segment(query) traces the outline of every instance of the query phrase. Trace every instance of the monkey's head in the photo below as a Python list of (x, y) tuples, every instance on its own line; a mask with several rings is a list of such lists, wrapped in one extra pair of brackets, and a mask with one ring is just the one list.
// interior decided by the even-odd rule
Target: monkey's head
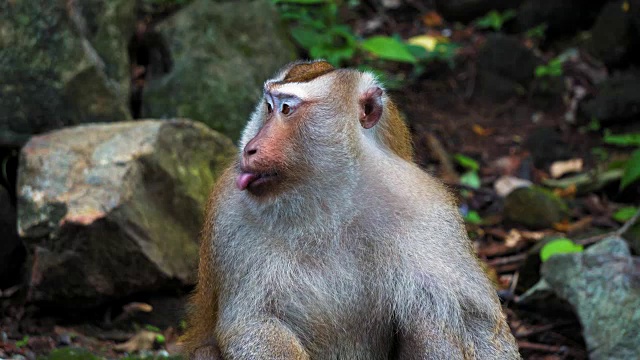
[(240, 144), (241, 150), (236, 184), (238, 189), (247, 191), (255, 197), (264, 198), (304, 186), (331, 186), (332, 181), (344, 181), (346, 172), (351, 172), (358, 159), (369, 150), (390, 148), (386, 133), (389, 127), (388, 118), (392, 116), (398, 117), (395, 107), (386, 111), (388, 99), (372, 74), (353, 70), (336, 69), (324, 61), (294, 63), (287, 66), (272, 79), (265, 82), (263, 97), (244, 131)]

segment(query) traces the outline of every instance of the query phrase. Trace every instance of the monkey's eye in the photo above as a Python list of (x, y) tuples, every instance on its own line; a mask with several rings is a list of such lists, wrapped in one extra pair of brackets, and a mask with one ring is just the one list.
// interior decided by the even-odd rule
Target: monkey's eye
[(290, 112), (290, 106), (288, 104), (284, 104), (283, 103), (281, 112), (286, 115), (288, 115)]
[(266, 105), (267, 105), (267, 109), (268, 113), (271, 113), (273, 109), (271, 104), (267, 102)]

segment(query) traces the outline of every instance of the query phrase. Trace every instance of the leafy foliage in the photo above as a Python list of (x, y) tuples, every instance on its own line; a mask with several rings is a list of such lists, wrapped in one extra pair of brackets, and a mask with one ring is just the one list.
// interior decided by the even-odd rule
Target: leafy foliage
[(477, 211), (471, 210), (464, 217), (465, 222), (472, 224), (478, 225), (482, 223), (483, 221), (481, 217)]
[(559, 238), (555, 239), (544, 245), (540, 252), (540, 257), (543, 262), (547, 261), (550, 257), (557, 254), (577, 253), (583, 251), (583, 246), (575, 243), (571, 240), (566, 238)]
[(403, 62), (413, 63), (418, 62), (416, 58), (409, 50), (406, 44), (396, 38), (385, 36), (375, 36), (365, 40), (361, 44), (362, 48), (382, 59)]
[(547, 23), (543, 23), (541, 24), (536, 26), (530, 29), (525, 32), (525, 36), (529, 38), (536, 39), (544, 39), (546, 35), (546, 31), (548, 27)]
[(322, 58), (337, 66), (352, 58), (357, 48), (356, 38), (349, 27), (340, 23), (338, 17), (338, 4), (334, 1), (304, 0), (271, 0), (278, 5), (283, 18), (292, 23), (291, 34), (295, 41), (302, 47), (307, 50), (312, 58)]
[(563, 59), (556, 57), (548, 62), (546, 65), (540, 65), (536, 67), (535, 71), (535, 75), (537, 78), (548, 77), (558, 77), (563, 75), (563, 69), (562, 67), (563, 63)]
[(479, 189), (481, 185), (481, 180), (477, 172), (472, 170), (463, 174), (460, 178), (460, 183), (474, 189)]
[(476, 20), (475, 24), (478, 28), (487, 29), (489, 28), (495, 31), (501, 30), (504, 24), (511, 19), (515, 17), (516, 13), (514, 10), (508, 10), (502, 13), (495, 10), (492, 10), (483, 17)]
[(616, 145), (621, 146), (640, 146), (640, 133), (633, 133), (613, 135), (614, 134), (605, 133), (603, 141), (608, 144)]
[(477, 161), (469, 157), (462, 154), (458, 154), (454, 155), (454, 160), (459, 164), (465, 168), (471, 170), (475, 171), (479, 170), (480, 167)]
[(636, 181), (640, 179), (640, 149), (637, 149), (632, 155), (625, 167), (624, 173), (621, 181), (620, 188), (623, 189)]
[(628, 207), (623, 207), (617, 210), (613, 215), (613, 219), (617, 221), (622, 223), (627, 221), (631, 219), (639, 209), (639, 208), (631, 206), (626, 206)]

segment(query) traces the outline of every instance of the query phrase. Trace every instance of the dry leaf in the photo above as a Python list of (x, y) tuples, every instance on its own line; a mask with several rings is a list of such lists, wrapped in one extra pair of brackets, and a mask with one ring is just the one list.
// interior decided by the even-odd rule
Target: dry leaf
[(494, 133), (495, 129), (488, 129), (481, 126), (477, 124), (473, 124), (475, 125), (472, 125), (472, 131), (476, 134), (480, 136), (488, 136)]
[(429, 27), (438, 27), (442, 25), (443, 24), (443, 20), (441, 16), (435, 11), (429, 11), (428, 13), (423, 16), (422, 20), (425, 25)]
[(124, 352), (131, 353), (136, 351), (145, 350), (149, 350), (153, 349), (154, 342), (158, 334), (154, 332), (146, 330), (142, 330), (135, 335), (125, 343), (117, 344), (113, 347), (113, 349), (120, 352)]
[(570, 184), (568, 187), (564, 188), (556, 188), (552, 191), (556, 196), (564, 198), (574, 198), (577, 192), (577, 188), (576, 184)]
[(442, 41), (443, 38), (429, 35), (420, 35), (408, 39), (409, 44), (418, 46), (422, 47), (428, 51), (433, 51), (438, 43)]
[(511, 176), (503, 176), (495, 181), (494, 185), (494, 189), (500, 197), (506, 197), (510, 193), (516, 189), (524, 187), (528, 187), (532, 186), (532, 182), (528, 180), (523, 179)]
[(553, 178), (558, 178), (566, 174), (570, 173), (581, 172), (583, 168), (583, 159), (570, 159), (572, 160), (561, 161), (557, 161), (552, 164), (550, 168), (550, 173)]
[(510, 248), (512, 248), (516, 247), (523, 238), (519, 231), (515, 229), (512, 229), (507, 235), (504, 241), (505, 241), (505, 245)]

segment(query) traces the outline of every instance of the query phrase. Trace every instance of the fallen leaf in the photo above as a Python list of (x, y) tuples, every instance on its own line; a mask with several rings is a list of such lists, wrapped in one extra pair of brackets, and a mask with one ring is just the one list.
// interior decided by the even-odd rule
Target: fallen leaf
[(507, 235), (505, 239), (505, 245), (510, 248), (516, 247), (520, 242), (523, 238), (519, 231), (515, 229), (512, 229)]
[(583, 168), (583, 159), (570, 159), (572, 160), (561, 161), (557, 161), (552, 164), (550, 168), (550, 173), (552, 177), (557, 179), (566, 174), (571, 173), (581, 172)]
[(480, 136), (488, 136), (494, 133), (495, 129), (488, 129), (481, 126), (477, 124), (473, 124), (475, 125), (472, 125), (472, 131), (476, 134)]
[(428, 51), (433, 51), (438, 43), (441, 41), (439, 37), (428, 35), (420, 35), (407, 39), (409, 44), (418, 46), (422, 47)]
[(516, 189), (524, 187), (529, 187), (533, 185), (531, 181), (511, 176), (503, 176), (495, 181), (494, 185), (494, 189), (500, 197), (506, 197), (510, 193)]
[(117, 344), (113, 347), (113, 349), (120, 352), (124, 352), (131, 353), (136, 351), (145, 350), (149, 350), (153, 349), (154, 342), (158, 334), (147, 330), (142, 330), (135, 335), (125, 343)]
[(430, 11), (422, 17), (422, 20), (425, 25), (429, 27), (438, 27), (442, 25), (443, 23), (443, 19), (440, 15), (440, 14), (435, 11)]
[(568, 187), (564, 188), (556, 188), (552, 191), (556, 196), (564, 198), (574, 198), (577, 192), (577, 188), (576, 184), (570, 184)]

